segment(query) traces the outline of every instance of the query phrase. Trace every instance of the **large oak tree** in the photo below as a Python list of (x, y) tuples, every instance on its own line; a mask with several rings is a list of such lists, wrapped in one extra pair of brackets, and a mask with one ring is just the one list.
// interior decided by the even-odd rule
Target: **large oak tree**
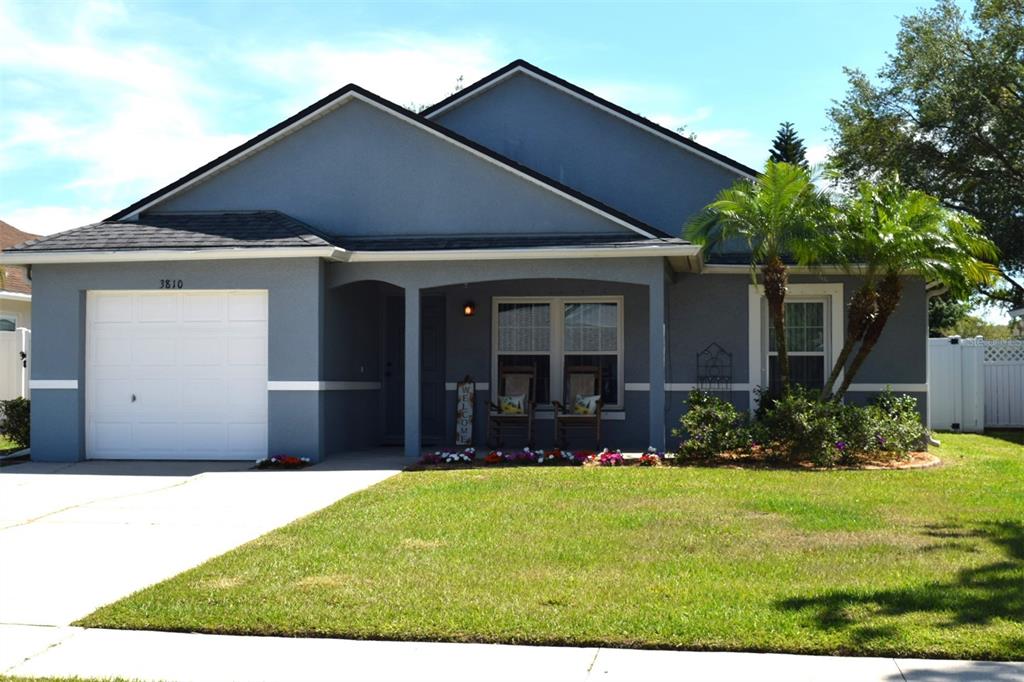
[(848, 69), (849, 92), (831, 108), (833, 158), (831, 164), (852, 188), (858, 181), (896, 174), (904, 184), (938, 197), (943, 204), (977, 218), (986, 234), (1001, 250), (999, 285), (983, 288), (990, 301), (1016, 306), (1024, 304), (1024, 0), (978, 0), (969, 18), (952, 0), (942, 0), (934, 7), (903, 19), (895, 51), (874, 79), (856, 69)]

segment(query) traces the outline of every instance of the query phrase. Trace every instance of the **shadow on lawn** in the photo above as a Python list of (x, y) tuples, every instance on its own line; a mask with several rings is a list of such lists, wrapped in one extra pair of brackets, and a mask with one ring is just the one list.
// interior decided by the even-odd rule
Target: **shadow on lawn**
[[(898, 625), (872, 623), (873, 614), (881, 617), (928, 613), (947, 618), (942, 624), (947, 627), (985, 625), (996, 619), (1019, 621), (1024, 613), (1024, 579), (1020, 576), (1024, 565), (1024, 522), (1004, 521), (983, 524), (971, 529), (948, 526), (929, 526), (924, 533), (937, 541), (928, 550), (956, 550), (976, 553), (978, 542), (987, 542), (1001, 549), (1006, 558), (981, 566), (963, 569), (947, 580), (940, 580), (916, 586), (875, 591), (838, 591), (819, 596), (790, 598), (778, 603), (782, 608), (806, 613), (823, 629), (848, 631), (854, 645), (884, 646), (887, 640), (899, 634)], [(1024, 637), (1005, 640), (1005, 649), (1014, 653), (1015, 660), (1024, 657)]]
[(985, 431), (983, 435), (993, 438), (1005, 441), (1012, 444), (1024, 445), (1024, 429), (1018, 429), (1016, 430), (1001, 430)]

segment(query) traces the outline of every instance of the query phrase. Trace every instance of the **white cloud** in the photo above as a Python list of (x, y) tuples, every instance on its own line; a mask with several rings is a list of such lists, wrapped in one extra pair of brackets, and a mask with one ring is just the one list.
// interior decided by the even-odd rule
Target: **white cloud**
[(5, 222), (23, 231), (35, 234), (45, 235), (99, 221), (115, 212), (120, 206), (99, 207), (95, 206), (36, 206), (23, 208), (14, 208), (4, 211), (2, 217)]
[[(36, 173), (43, 164), (56, 169), (47, 189), (17, 194), (38, 198), (35, 205), (5, 206), (4, 219), (22, 228), (47, 232), (102, 217), (198, 167), (322, 95), (352, 81), (401, 104), (429, 104), (451, 93), (460, 74), (467, 85), (500, 65), (494, 46), (486, 39), (443, 40), (424, 35), (390, 33), (364, 36), (344, 49), (321, 43), (255, 53), (231, 51), (233, 63), (255, 73), (274, 93), (254, 115), (256, 130), (219, 130), (215, 113), (233, 99), (232, 83), (217, 82), (232, 65), (211, 71), (200, 61), (141, 39), (125, 39), (123, 29), (133, 27), (123, 5), (109, 1), (66, 6), (67, 12), (31, 13), (28, 6), (0, 4), (0, 70), (6, 102), (0, 113), (0, 170), (8, 174)], [(55, 205), (71, 196), (69, 206)]]
[[(40, 155), (68, 163), (73, 169), (69, 187), (86, 189), (105, 202), (123, 201), (125, 197), (147, 192), (178, 177), (245, 139), (242, 135), (214, 132), (201, 104), (211, 91), (190, 74), (190, 64), (166, 51), (149, 44), (104, 39), (102, 33), (109, 26), (124, 21), (124, 11), (118, 4), (92, 3), (79, 8), (70, 27), (62, 35), (59, 30), (30, 30), (12, 14), (0, 13), (0, 33), (6, 37), (0, 48), (0, 68), (19, 72), (22, 91), (28, 82), (50, 94), (46, 110), (21, 109), (7, 112), (7, 134), (0, 138), (0, 167), (16, 168), (33, 163)], [(66, 106), (52, 106), (55, 100)]]
[(244, 61), (261, 73), (287, 85), (301, 101), (287, 103), (291, 107), (302, 106), (351, 82), (358, 84), (401, 105), (428, 105), (442, 99), (454, 90), (459, 76), (463, 78), (462, 85), (469, 85), (501, 65), (495, 46), (486, 39), (444, 40), (421, 34), (384, 33), (366, 36), (356, 45), (341, 47), (315, 42), (296, 48), (265, 52), (243, 56)]
[(825, 162), (832, 152), (831, 147), (827, 144), (814, 144), (806, 148), (806, 156), (808, 161), (812, 166)]

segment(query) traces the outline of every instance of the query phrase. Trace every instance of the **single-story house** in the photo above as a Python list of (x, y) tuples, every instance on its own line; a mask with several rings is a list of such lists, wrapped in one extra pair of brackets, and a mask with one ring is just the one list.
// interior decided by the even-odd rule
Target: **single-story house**
[[(553, 442), (552, 400), (564, 399), (571, 367), (599, 367), (604, 445), (626, 449), (667, 446), (689, 390), (709, 382), (745, 410), (771, 378), (775, 355), (768, 344), (765, 304), (742, 251), (707, 255), (679, 236), (686, 221), (737, 179), (754, 178), (756, 171), (524, 61), (516, 61), (417, 114), (356, 85), (347, 85), (225, 154), (98, 223), (42, 238), (4, 253), (2, 262), (29, 266), (37, 299), (32, 444), (34, 459), (132, 458), (239, 459), (286, 453), (314, 458), (386, 444), (403, 445), (408, 456), (455, 440), (456, 386), (468, 376), (476, 385), (473, 441), (483, 443), (490, 400), (496, 400), (503, 367), (530, 367), (535, 372), (536, 442)], [(794, 271), (789, 297), (793, 375), (805, 383), (820, 383), (842, 345), (845, 307), (858, 279), (836, 268), (815, 273)], [(903, 302), (853, 386), (851, 400), (863, 400), (888, 385), (926, 402), (927, 286), (921, 279), (908, 278)]]

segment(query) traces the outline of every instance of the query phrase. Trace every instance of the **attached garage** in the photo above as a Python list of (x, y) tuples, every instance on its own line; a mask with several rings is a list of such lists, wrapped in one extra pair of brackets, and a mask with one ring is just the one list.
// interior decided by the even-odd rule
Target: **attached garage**
[(86, 297), (85, 419), (86, 457), (96, 459), (255, 459), (267, 455), (268, 431), (268, 298), (265, 290), (89, 291)]

